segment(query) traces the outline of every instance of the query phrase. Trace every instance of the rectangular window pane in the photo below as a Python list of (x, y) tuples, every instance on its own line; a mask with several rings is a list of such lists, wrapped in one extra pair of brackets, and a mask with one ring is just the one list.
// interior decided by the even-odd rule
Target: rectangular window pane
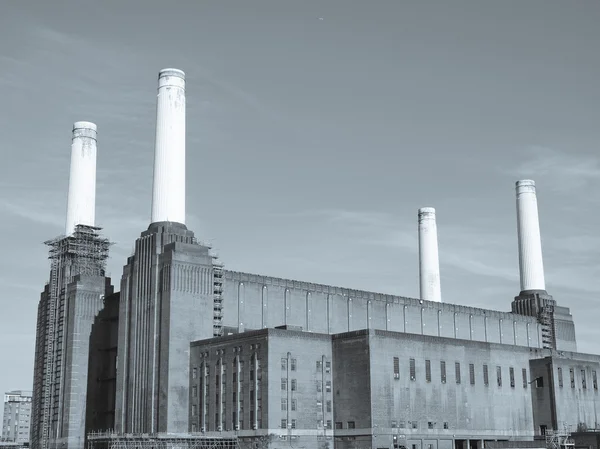
[(281, 410), (283, 411), (287, 411), (287, 399), (283, 398), (282, 400), (281, 398)]
[(489, 386), (489, 381), (488, 366), (489, 365), (485, 364), (483, 366), (483, 381), (485, 386)]
[(570, 378), (571, 388), (575, 388), (575, 384), (574, 369), (572, 368), (570, 368)]
[(582, 385), (582, 389), (587, 389), (586, 378), (586, 374), (585, 370), (581, 370)]
[(287, 370), (287, 358), (281, 358), (281, 369), (283, 370)]
[(431, 382), (431, 364), (430, 360), (426, 360), (425, 363), (426, 376), (426, 380), (427, 382)]
[(291, 391), (296, 391), (297, 387), (297, 383), (296, 379), (292, 379), (291, 382)]
[(442, 383), (446, 383), (446, 366), (445, 361), (441, 361), (440, 364), (441, 381)]
[(502, 374), (501, 367), (499, 366), (497, 366), (497, 383), (498, 387), (502, 387)]
[(455, 370), (456, 384), (461, 384), (461, 375), (460, 364), (459, 362), (455, 362)]
[(398, 357), (394, 357), (393, 360), (393, 367), (394, 377), (395, 379), (399, 379), (399, 359)]
[(474, 364), (469, 364), (469, 369), (470, 383), (471, 385), (475, 385), (475, 375)]
[(412, 358), (409, 360), (410, 368), (410, 379), (414, 381), (415, 379), (416, 381), (416, 371), (415, 360), (416, 359)]
[(510, 367), (509, 370), (510, 384), (511, 388), (514, 388), (515, 386), (515, 381), (514, 368), (512, 367)]
[(527, 388), (528, 383), (527, 376), (527, 369), (525, 368), (523, 368), (522, 371), (523, 387), (526, 388)]
[(319, 361), (316, 361), (316, 369), (317, 371), (321, 371), (322, 369), (322, 364), (321, 360), (317, 360)]
[(559, 366), (557, 370), (558, 372), (558, 379), (559, 387), (562, 388), (563, 386), (563, 379), (562, 368), (560, 367)]
[(292, 358), (294, 359), (291, 359), (291, 371), (296, 371), (296, 359)]
[(287, 379), (283, 378), (281, 380), (281, 390), (287, 391)]
[(597, 374), (595, 370), (593, 370), (592, 373), (593, 382), (593, 386), (594, 390), (598, 390)]

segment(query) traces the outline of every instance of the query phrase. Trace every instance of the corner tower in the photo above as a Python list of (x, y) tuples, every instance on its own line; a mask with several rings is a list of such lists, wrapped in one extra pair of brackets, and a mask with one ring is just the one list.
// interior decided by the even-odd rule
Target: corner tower
[(176, 69), (162, 69), (158, 77), (157, 114), (151, 223), (136, 241), (134, 253), (124, 267), (121, 285), (121, 302), (119, 310), (118, 363), (117, 370), (115, 428), (119, 433), (175, 433), (188, 431), (189, 346), (191, 341), (213, 337), (220, 330), (214, 325), (217, 303), (215, 285), (220, 266), (215, 263), (209, 247), (198, 243), (193, 232), (185, 226), (185, 73)]

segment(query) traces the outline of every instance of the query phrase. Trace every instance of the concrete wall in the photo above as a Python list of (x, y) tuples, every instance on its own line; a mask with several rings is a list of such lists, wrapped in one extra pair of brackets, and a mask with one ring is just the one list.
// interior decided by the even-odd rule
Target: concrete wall
[(95, 319), (92, 328), (89, 340), (88, 382), (87, 389), (86, 414), (86, 436), (91, 432), (107, 431), (114, 428), (114, 419), (116, 388), (116, 364), (118, 335), (119, 293), (104, 297), (104, 304), (102, 309)]
[(66, 295), (66, 313), (65, 320), (66, 326), (65, 339), (65, 371), (62, 404), (62, 429), (56, 442), (57, 447), (79, 448), (84, 447), (85, 439), (85, 417), (88, 380), (89, 342), (93, 323), (98, 313), (102, 310), (105, 296), (111, 294), (113, 290), (109, 278), (94, 276), (95, 277), (79, 275), (67, 286)]
[(408, 333), (539, 348), (541, 343), (539, 326), (535, 318), (509, 313), (474, 308), (444, 303), (431, 302), (376, 293), (230, 271), (225, 271), (224, 293), (224, 326), (234, 328), (240, 331), (285, 325), (301, 326), (306, 331), (333, 334), (364, 329), (377, 329)]
[[(531, 361), (532, 373), (532, 380), (538, 377), (543, 377), (543, 387), (532, 388), (532, 400), (535, 411), (535, 427), (538, 432), (541, 425), (549, 429), (562, 429), (565, 424), (569, 426), (571, 430), (585, 430), (595, 428), (600, 424), (600, 395), (598, 387), (598, 376), (600, 376), (600, 356), (564, 352), (552, 353), (545, 357)], [(573, 376), (573, 383), (571, 379), (571, 371)], [(594, 374), (597, 378), (594, 384)]]
[[(423, 336), (376, 331), (368, 336), (371, 362), (371, 391), (373, 414), (373, 426), (390, 435), (398, 431), (417, 438), (451, 438), (452, 434), (459, 438), (529, 438), (533, 436), (533, 416), (529, 386), (523, 387), (522, 368), (529, 369), (529, 350), (524, 348)], [(410, 358), (415, 359), (415, 381), (410, 378)], [(469, 364), (474, 364), (475, 385), (470, 385)], [(394, 376), (394, 356), (399, 359), (399, 377)], [(460, 362), (460, 384), (457, 384), (455, 363)], [(483, 372), (485, 364), (488, 368), (488, 386), (484, 385)], [(445, 382), (442, 381), (441, 361), (445, 361)], [(430, 381), (426, 378), (426, 363), (429, 359)], [(498, 385), (497, 366), (501, 368), (501, 386)], [(514, 387), (510, 381), (510, 368), (514, 369)]]

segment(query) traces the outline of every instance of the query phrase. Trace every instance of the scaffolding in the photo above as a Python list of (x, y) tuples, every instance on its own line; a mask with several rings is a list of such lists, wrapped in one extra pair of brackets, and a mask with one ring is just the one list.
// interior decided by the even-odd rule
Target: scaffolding
[(546, 449), (573, 449), (575, 445), (573, 439), (571, 438), (571, 434), (566, 425), (562, 430), (547, 430), (545, 435), (546, 439)]
[(213, 280), (214, 286), (213, 309), (213, 336), (216, 337), (222, 336), (223, 332), (223, 282), (224, 268), (223, 264), (219, 262), (217, 256), (213, 255)]
[(62, 357), (60, 344), (64, 322), (64, 310), (62, 303), (66, 287), (77, 275), (92, 276), (104, 276), (111, 243), (99, 234), (101, 228), (84, 225), (77, 225), (72, 235), (60, 237), (44, 242), (49, 248), (49, 258), (51, 262), (50, 278), (48, 282), (47, 319), (45, 345), (45, 352), (46, 362), (43, 373), (41, 398), (35, 398), (41, 400), (42, 412), (40, 428), (35, 437), (40, 444), (41, 449), (49, 449), (52, 437), (51, 433), (53, 420), (58, 420), (60, 406), (61, 364)]
[(210, 437), (199, 434), (170, 434), (166, 433), (152, 434), (120, 434), (106, 432), (102, 433), (92, 433), (87, 436), (87, 449), (239, 449), (238, 438)]

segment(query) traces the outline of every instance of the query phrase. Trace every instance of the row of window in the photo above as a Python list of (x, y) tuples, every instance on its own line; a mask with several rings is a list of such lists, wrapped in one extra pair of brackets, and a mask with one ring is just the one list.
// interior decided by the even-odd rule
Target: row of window
[[(409, 358), (409, 372), (410, 380), (416, 381), (416, 360), (413, 358)], [(400, 362), (398, 357), (393, 357), (393, 367), (394, 379), (400, 380)], [(426, 382), (432, 382), (431, 360), (426, 359), (425, 362), (425, 378)], [(440, 361), (440, 379), (441, 383), (447, 383), (447, 370), (445, 361)], [(455, 380), (456, 384), (462, 384), (461, 369), (461, 362), (455, 362)], [(469, 366), (469, 382), (472, 386), (476, 384), (475, 373), (475, 365), (471, 363)], [(502, 372), (502, 366), (496, 366), (496, 382), (498, 387), (502, 387), (503, 383)], [(483, 382), (485, 386), (489, 386), (489, 369), (487, 364), (483, 364)], [(509, 367), (509, 382), (511, 388), (515, 388), (515, 371), (513, 367)], [(527, 388), (528, 383), (527, 378), (527, 368), (522, 368), (522, 382), (523, 388)]]
[[(570, 380), (570, 385), (572, 389), (576, 388), (575, 376), (575, 372), (574, 368), (569, 368)], [(586, 369), (581, 369), (581, 388), (585, 390), (587, 388), (586, 373)], [(557, 368), (558, 374), (558, 383), (560, 388), (563, 388), (564, 384), (563, 383), (563, 377), (562, 366)], [(593, 389), (598, 392), (598, 387), (597, 374), (595, 370), (592, 370), (592, 379)]]

